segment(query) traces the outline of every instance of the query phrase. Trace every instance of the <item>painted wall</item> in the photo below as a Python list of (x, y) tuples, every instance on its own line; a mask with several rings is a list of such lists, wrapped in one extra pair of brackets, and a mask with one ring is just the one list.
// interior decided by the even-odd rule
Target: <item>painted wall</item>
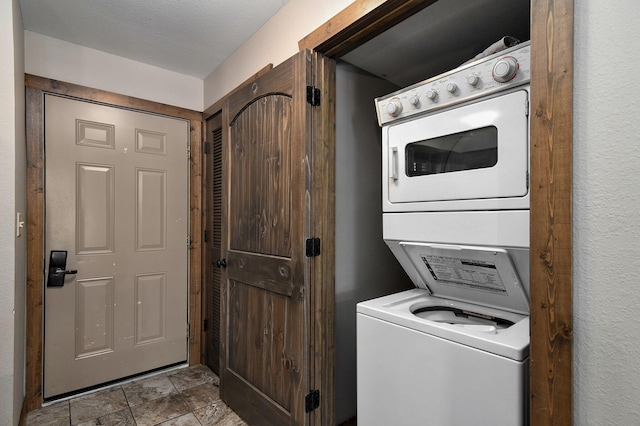
[(640, 87), (635, 81), (640, 62), (637, 46), (640, 1), (589, 2), (575, 1), (575, 48), (573, 182), (574, 354), (574, 425), (640, 425), (640, 329), (636, 321), (640, 304)]
[(0, 2), (0, 95), (0, 108), (3, 112), (0, 116), (0, 182), (0, 225), (0, 246), (4, 249), (0, 261), (0, 269), (3, 273), (0, 277), (0, 425), (17, 425), (24, 396), (25, 300), (26, 278), (26, 236), (15, 238), (16, 211), (26, 212), (26, 181), (24, 99), (23, 38), (23, 27), (18, 0), (7, 2)]
[(27, 253), (26, 219), (27, 205), (26, 178), (26, 151), (25, 116), (23, 112), (25, 108), (24, 67), (24, 30), (18, 0), (13, 0), (14, 26), (14, 70), (15, 98), (15, 196), (14, 219), (18, 212), (22, 213), (22, 219), (26, 221), (21, 238), (14, 235), (15, 247), (15, 257), (14, 340), (14, 384), (13, 395), (14, 423), (18, 421), (22, 407), (24, 392), (26, 333), (26, 297)]
[(299, 51), (298, 46), (299, 41), (353, 2), (353, 0), (292, 0), (284, 7), (235, 52), (208, 76), (204, 79), (204, 101), (205, 109), (214, 103), (265, 66), (270, 63), (276, 66)]
[(96, 50), (63, 41), (25, 30), (25, 67), (26, 73), (54, 79), (162, 103), (199, 111), (203, 111), (203, 80)]
[(336, 99), (336, 207), (335, 256), (336, 260), (335, 283), (335, 418), (338, 425), (357, 415), (356, 346), (356, 304), (362, 301), (412, 288), (412, 283), (383, 240), (382, 223), (382, 170), (380, 166), (382, 151), (382, 136), (377, 120), (373, 98), (395, 91), (398, 87), (348, 64), (339, 62), (336, 71), (336, 92), (340, 94)]

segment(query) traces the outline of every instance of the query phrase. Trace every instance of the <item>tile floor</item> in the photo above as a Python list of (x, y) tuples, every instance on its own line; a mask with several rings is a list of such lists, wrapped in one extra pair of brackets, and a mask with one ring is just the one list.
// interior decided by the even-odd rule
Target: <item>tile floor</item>
[(200, 365), (156, 375), (111, 388), (50, 405), (38, 410), (28, 413), (26, 426), (46, 426), (79, 425), (83, 426), (102, 425), (151, 426), (155, 425), (170, 426), (244, 426), (248, 425), (219, 398), (219, 379), (208, 367)]

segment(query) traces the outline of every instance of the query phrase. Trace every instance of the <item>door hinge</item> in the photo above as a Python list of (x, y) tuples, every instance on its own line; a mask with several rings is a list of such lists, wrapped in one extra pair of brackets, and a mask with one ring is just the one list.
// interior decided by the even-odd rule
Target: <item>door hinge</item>
[(319, 106), (320, 104), (320, 99), (321, 93), (320, 89), (317, 88), (313, 86), (307, 86), (307, 102), (313, 106)]
[(212, 143), (204, 141), (206, 142), (203, 142), (204, 148), (204, 154), (210, 154), (210, 144)]
[(305, 412), (308, 413), (315, 410), (316, 409), (320, 406), (320, 394), (319, 390), (311, 390), (305, 397)]
[(204, 242), (207, 243), (209, 238), (209, 235), (208, 230), (204, 230), (204, 234), (203, 239), (204, 237)]
[(306, 241), (306, 256), (309, 257), (315, 257), (320, 255), (320, 238), (308, 238)]
[(205, 333), (208, 329), (208, 321), (209, 320), (205, 319), (203, 321), (203, 331), (205, 331)]

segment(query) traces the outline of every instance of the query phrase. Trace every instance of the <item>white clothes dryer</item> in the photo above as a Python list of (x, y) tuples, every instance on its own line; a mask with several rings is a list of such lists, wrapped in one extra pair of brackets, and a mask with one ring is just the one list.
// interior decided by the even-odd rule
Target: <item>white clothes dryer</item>
[(528, 424), (529, 318), (528, 296), (507, 250), (493, 247), (486, 247), (400, 242), (395, 254), (401, 251), (405, 256), (403, 264), (411, 263), (427, 288), (419, 288), (359, 303), (357, 307), (357, 387), (358, 423), (366, 426), (389, 425), (426, 425), (449, 426), (466, 425), (511, 426)]

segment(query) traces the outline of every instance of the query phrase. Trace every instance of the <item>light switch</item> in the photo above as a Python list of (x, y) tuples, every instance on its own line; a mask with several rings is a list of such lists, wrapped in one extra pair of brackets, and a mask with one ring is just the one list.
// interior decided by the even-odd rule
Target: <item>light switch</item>
[(25, 224), (23, 218), (23, 216), (21, 212), (17, 212), (16, 219), (16, 237), (20, 237), (22, 235), (24, 226)]

